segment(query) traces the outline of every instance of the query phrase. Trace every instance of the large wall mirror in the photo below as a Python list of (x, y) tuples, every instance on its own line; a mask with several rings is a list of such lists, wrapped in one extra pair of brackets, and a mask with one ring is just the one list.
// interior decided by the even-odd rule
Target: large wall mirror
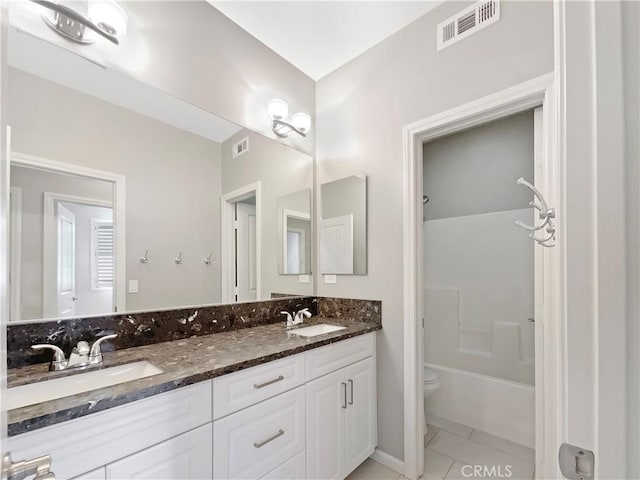
[(362, 174), (351, 176), (322, 184), (320, 188), (321, 200), (319, 232), (320, 274), (365, 275), (367, 271), (367, 199), (366, 176)]
[(12, 130), (10, 177), (11, 191), (11, 320), (20, 321), (59, 317), (74, 317), (271, 298), (275, 295), (313, 295), (313, 283), (288, 274), (310, 273), (312, 240), (310, 199), (313, 180), (313, 158), (150, 87), (114, 70), (105, 69), (45, 41), (10, 27), (7, 118)]

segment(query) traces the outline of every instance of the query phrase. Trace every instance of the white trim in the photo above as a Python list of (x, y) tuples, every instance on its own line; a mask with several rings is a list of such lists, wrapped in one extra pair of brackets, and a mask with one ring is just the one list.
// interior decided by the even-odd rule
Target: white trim
[(234, 267), (233, 254), (234, 204), (255, 195), (256, 209), (256, 299), (262, 300), (262, 280), (261, 276), (262, 256), (262, 211), (261, 180), (235, 190), (221, 196), (221, 284), (222, 288), (221, 301), (226, 303), (235, 301), (234, 295), (235, 287), (233, 280)]
[(118, 312), (126, 311), (126, 179), (124, 175), (67, 163), (17, 152), (11, 152), (11, 164), (79, 176), (114, 183), (113, 203), (109, 205), (113, 208), (113, 220), (115, 228), (115, 276), (116, 282), (114, 290), (114, 310)]
[(10, 231), (9, 253), (10, 257), (10, 312), (9, 321), (19, 321), (21, 318), (21, 279), (22, 257), (22, 190), (20, 187), (10, 186), (10, 198), (14, 199), (9, 203), (10, 215), (9, 223)]
[(376, 448), (373, 453), (369, 458), (401, 474), (405, 469), (405, 463), (401, 460), (386, 453)]
[[(564, 158), (557, 156), (554, 131), (553, 74), (547, 74), (474, 101), (410, 124), (403, 128), (404, 199), (403, 203), (404, 295), (404, 475), (408, 478), (416, 478), (423, 472), (423, 425), (424, 419), (422, 379), (423, 373), (422, 280), (422, 144), (426, 141), (542, 105), (545, 109), (544, 135), (545, 155), (543, 168), (544, 174), (537, 185), (545, 194), (551, 205), (555, 205), (558, 195), (559, 176), (564, 169), (556, 163)], [(544, 418), (535, 419), (543, 424), (545, 450), (536, 453), (540, 463), (544, 465), (544, 478), (559, 478), (555, 453), (559, 439), (556, 414), (563, 395), (558, 383), (560, 363), (557, 355), (560, 339), (558, 333), (562, 319), (558, 311), (563, 293), (559, 287), (560, 267), (563, 253), (562, 236), (560, 231), (557, 248), (546, 249), (544, 267), (545, 321), (536, 321), (537, 328), (541, 329), (544, 322), (544, 354), (536, 353), (536, 368), (543, 368), (544, 382), (538, 388), (544, 388)]]

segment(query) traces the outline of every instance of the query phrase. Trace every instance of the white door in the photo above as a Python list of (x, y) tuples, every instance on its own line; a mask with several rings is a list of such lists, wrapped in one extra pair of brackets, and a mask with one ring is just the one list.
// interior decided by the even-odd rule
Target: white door
[(353, 215), (349, 214), (343, 216), (330, 218), (321, 220), (320, 231), (320, 272), (326, 274), (353, 274), (354, 256), (353, 221)]
[(73, 316), (75, 312), (76, 293), (75, 288), (76, 257), (75, 246), (75, 217), (73, 213), (63, 205), (58, 202), (57, 209), (57, 291), (57, 313), (59, 317), (66, 317)]
[(377, 415), (375, 359), (371, 357), (344, 368), (347, 387), (347, 406), (345, 420), (345, 465), (347, 474), (351, 472), (372, 454), (377, 444), (377, 426), (376, 421)]
[(327, 375), (306, 384), (307, 410), (306, 414), (307, 418), (307, 478), (314, 479), (344, 479), (345, 439), (345, 422), (344, 418), (347, 407), (347, 386), (344, 376), (344, 369)]
[(236, 203), (236, 245), (235, 252), (236, 274), (236, 301), (249, 301), (257, 299), (257, 271), (256, 267), (257, 257), (256, 232), (256, 206), (242, 203)]
[(131, 479), (165, 480), (176, 479), (190, 480), (201, 479), (209, 479), (213, 478), (212, 445), (213, 433), (211, 424), (207, 424), (189, 432), (178, 436), (106, 466), (106, 478), (110, 480)]

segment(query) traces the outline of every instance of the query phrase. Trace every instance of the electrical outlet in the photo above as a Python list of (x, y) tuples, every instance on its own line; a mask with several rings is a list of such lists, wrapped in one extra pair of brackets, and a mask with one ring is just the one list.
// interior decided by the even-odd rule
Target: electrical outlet
[(324, 283), (327, 284), (335, 284), (337, 283), (337, 279), (336, 275), (324, 275)]

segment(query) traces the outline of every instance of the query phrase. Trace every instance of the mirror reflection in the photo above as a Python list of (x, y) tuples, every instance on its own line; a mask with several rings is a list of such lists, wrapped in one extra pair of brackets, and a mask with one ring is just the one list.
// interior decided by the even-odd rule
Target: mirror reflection
[(277, 198), (279, 242), (280, 246), (279, 253), (280, 274), (311, 274), (311, 192), (309, 188)]
[(326, 183), (321, 185), (320, 240), (320, 274), (340, 274), (363, 275), (367, 273), (367, 224), (366, 201), (366, 175), (352, 176)]
[[(11, 182), (11, 317), (12, 321), (59, 317), (72, 317), (271, 298), (275, 294), (286, 295), (313, 294), (313, 286), (287, 275), (279, 259), (283, 256), (280, 200), (292, 192), (306, 191), (309, 198), (312, 185), (312, 157), (154, 89), (116, 71), (103, 69), (58, 47), (13, 29), (9, 34), (8, 123), (12, 125)], [(298, 241), (297, 268), (300, 273), (309, 269), (311, 234)], [(291, 229), (301, 226), (291, 219)]]

